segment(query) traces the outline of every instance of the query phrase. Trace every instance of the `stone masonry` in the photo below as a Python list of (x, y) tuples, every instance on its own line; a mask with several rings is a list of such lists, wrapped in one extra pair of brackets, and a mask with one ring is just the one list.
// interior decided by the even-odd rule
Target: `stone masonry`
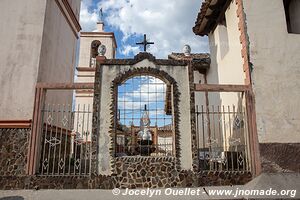
[(31, 130), (29, 129), (0, 129), (0, 176), (9, 176), (13, 175), (14, 176), (25, 175), (26, 171), (25, 170), (27, 162), (28, 143), (28, 139), (30, 135)]

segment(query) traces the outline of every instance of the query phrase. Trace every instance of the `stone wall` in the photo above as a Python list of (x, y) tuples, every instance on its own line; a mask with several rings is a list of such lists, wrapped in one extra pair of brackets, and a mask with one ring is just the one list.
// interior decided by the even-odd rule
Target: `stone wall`
[(93, 173), (89, 176), (62, 176), (58, 177), (44, 176), (26, 176), (25, 169), (27, 160), (28, 140), (30, 133), (30, 129), (0, 129), (0, 143), (1, 147), (0, 156), (0, 189), (102, 189), (123, 188), (155, 188), (178, 187), (194, 187), (216, 185), (227, 185), (244, 184), (251, 180), (252, 176), (250, 173), (209, 172), (194, 172), (190, 170), (180, 170), (175, 157), (123, 157), (115, 158), (115, 164), (112, 176), (97, 175)]
[(98, 57), (98, 61), (101, 65), (97, 66), (95, 83), (93, 125), (94, 125), (93, 129), (96, 133), (92, 139), (93, 143), (98, 145), (98, 149), (94, 147), (92, 151), (92, 160), (96, 158), (99, 163), (95, 168), (92, 162), (92, 171), (96, 171), (100, 174), (110, 176), (113, 170), (114, 160), (114, 143), (113, 139), (114, 131), (114, 124), (116, 106), (115, 103), (116, 85), (125, 79), (140, 74), (147, 74), (157, 77), (173, 86), (175, 133), (176, 137), (175, 141), (176, 155), (177, 160), (176, 160), (182, 169), (188, 170), (192, 169), (192, 152), (191, 147), (192, 140), (191, 135), (190, 98), (185, 98), (190, 96), (190, 84), (188, 74), (188, 63), (180, 61), (161, 59), (157, 59), (149, 53), (140, 53), (133, 59), (106, 59), (102, 60)]
[(0, 176), (21, 175), (25, 175), (26, 171), (27, 156), (28, 148), (28, 141), (30, 134), (31, 130), (29, 129), (0, 129)]
[(180, 181), (177, 172), (176, 157), (121, 157), (116, 159), (115, 164), (116, 162), (115, 168), (114, 175), (115, 173), (118, 181), (117, 187), (126, 188), (137, 188), (146, 187), (144, 188), (153, 187), (155, 188), (160, 187), (175, 187)]
[(299, 173), (300, 171), (300, 143), (260, 143), (260, 152), (262, 167), (262, 171), (268, 173), (293, 172), (295, 172)]
[(233, 185), (244, 184), (249, 181), (250, 181), (252, 177), (250, 173), (243, 173), (235, 172), (237, 173), (227, 172), (194, 172), (190, 170), (181, 170), (177, 164), (175, 157), (123, 157), (119, 158), (116, 158), (116, 164), (114, 174), (118, 183), (114, 187), (123, 188), (158, 188), (181, 187), (194, 187), (215, 185)]
[[(82, 177), (69, 176), (64, 177), (28, 176), (0, 176), (0, 190), (21, 189), (105, 189), (122, 188), (126, 188), (124, 181), (121, 186), (118, 182), (121, 178), (115, 175), (111, 176), (100, 176)], [(170, 173), (169, 177), (159, 176), (150, 178), (150, 181), (145, 181), (144, 186), (139, 187), (141, 183), (134, 182), (135, 180), (130, 179), (127, 181), (133, 181), (133, 183), (127, 184), (128, 188), (147, 188), (147, 184), (150, 184), (149, 188), (153, 188), (176, 187), (180, 188), (185, 187), (217, 186), (232, 185), (244, 185), (252, 179), (252, 175), (249, 173), (245, 173), (209, 172), (195, 173), (191, 171), (174, 171), (174, 174)], [(166, 183), (160, 179), (164, 180), (168, 179), (173, 181), (170, 183)]]
[(122, 157), (120, 158), (115, 158), (115, 164), (114, 173), (110, 176), (97, 175), (93, 174), (87, 177), (64, 176), (58, 177), (36, 176), (0, 176), (0, 189), (102, 189), (125, 188), (156, 188), (179, 187), (221, 186), (222, 185), (242, 185), (248, 182), (252, 179), (251, 173), (247, 173), (237, 172), (233, 173), (229, 172), (195, 172), (188, 170), (179, 170), (174, 157)]

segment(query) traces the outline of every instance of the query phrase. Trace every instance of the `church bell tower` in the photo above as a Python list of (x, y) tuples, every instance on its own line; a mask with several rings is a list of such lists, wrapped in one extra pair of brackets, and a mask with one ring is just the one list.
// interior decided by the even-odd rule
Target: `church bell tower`
[[(108, 59), (114, 59), (115, 57), (117, 45), (114, 33), (112, 32), (106, 32), (104, 28), (105, 26), (104, 22), (101, 19), (97, 24), (97, 30), (90, 32), (80, 32), (80, 41), (79, 60), (77, 69), (77, 73), (76, 82), (79, 83), (83, 82), (86, 83), (94, 83), (94, 79), (96, 66), (96, 58), (99, 54), (99, 48), (105, 48), (105, 52), (104, 56)], [(93, 91), (84, 91), (76, 91), (76, 104), (82, 103), (89, 103), (92, 105), (93, 99), (92, 101)], [(85, 100), (82, 102), (81, 98)]]
[[(80, 43), (79, 58), (76, 77), (75, 80), (76, 83), (94, 83), (95, 79), (96, 61), (96, 56), (104, 56), (108, 59), (114, 59), (115, 57), (117, 45), (114, 33), (105, 31), (105, 25), (102, 19), (97, 23), (97, 30), (90, 32), (80, 32)], [(76, 90), (75, 95), (75, 110), (80, 111), (84, 111), (81, 109), (85, 109), (84, 112), (88, 110), (91, 111), (93, 107), (93, 90), (84, 90)], [(91, 122), (92, 119), (87, 119), (90, 121), (89, 125), (85, 125), (77, 124), (77, 121), (80, 121), (80, 116), (75, 116), (74, 123), (74, 127), (78, 127), (79, 130), (91, 130), (92, 123)]]

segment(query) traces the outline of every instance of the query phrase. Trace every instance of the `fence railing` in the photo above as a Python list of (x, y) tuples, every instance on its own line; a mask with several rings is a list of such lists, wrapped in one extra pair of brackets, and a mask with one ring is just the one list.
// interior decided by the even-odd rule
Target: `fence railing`
[[(29, 175), (36, 174), (50, 176), (61, 175), (90, 175), (91, 171), (91, 149), (93, 145), (92, 140), (92, 104), (84, 103), (75, 105), (73, 101), (73, 92), (79, 90), (93, 90), (95, 84), (91, 83), (78, 83), (76, 84), (38, 84), (36, 90), (32, 131), (32, 134), (30, 139), (27, 171)], [(256, 138), (254, 132), (256, 128), (253, 124), (253, 103), (249, 91), (249, 86), (236, 86), (202, 85), (196, 84), (195, 89), (196, 93), (203, 93), (203, 102), (198, 103), (195, 114), (197, 139), (198, 158), (201, 171), (252, 171), (256, 169), (253, 163), (259, 162), (255, 152)], [(130, 152), (148, 155), (161, 156), (166, 156), (171, 155), (174, 150), (174, 144), (170, 143), (159, 144), (143, 144), (128, 146), (117, 146), (116, 150), (120, 157), (125, 151), (128, 156)], [(50, 103), (49, 99), (52, 101), (57, 94), (51, 94), (52, 91), (56, 92), (61, 90), (71, 92), (62, 99), (70, 99), (71, 101), (67, 103), (59, 103), (61, 102)], [(232, 93), (236, 98), (233, 100), (220, 94), (226, 92)], [(217, 93), (217, 95), (209, 95), (212, 93)], [(226, 104), (226, 101), (234, 103)]]
[(237, 171), (244, 172), (253, 170), (253, 159), (255, 159), (255, 152), (253, 152), (253, 138), (252, 115), (251, 102), (249, 102), (249, 91), (250, 87), (245, 85), (219, 85), (197, 84), (195, 85), (196, 97), (196, 110), (195, 115), (196, 125), (197, 143), (199, 166), (199, 170), (204, 171)]
[(90, 171), (91, 151), (91, 130), (92, 110), (90, 104), (82, 104), (84, 105), (77, 104), (74, 109), (72, 105), (46, 104), (41, 112), (42, 116), (42, 123), (43, 125), (41, 129), (42, 139), (41, 144), (42, 148), (40, 160), (41, 160), (39, 172), (40, 175), (88, 175)]
[(247, 130), (247, 120), (245, 117), (245, 107), (239, 110), (234, 107), (236, 106), (210, 106), (207, 112), (204, 105), (196, 107), (197, 130), (199, 139), (199, 161), (201, 170), (220, 171), (250, 171), (248, 151)]
[(79, 90), (92, 90), (94, 85), (90, 83), (58, 84), (43, 84), (37, 84), (32, 134), (30, 141), (29, 160), (27, 170), (30, 175), (34, 174), (50, 176), (77, 175), (83, 176), (90, 175), (91, 170), (92, 126), (92, 120), (93, 110), (92, 99), (88, 102), (78, 102), (74, 101), (74, 95)]

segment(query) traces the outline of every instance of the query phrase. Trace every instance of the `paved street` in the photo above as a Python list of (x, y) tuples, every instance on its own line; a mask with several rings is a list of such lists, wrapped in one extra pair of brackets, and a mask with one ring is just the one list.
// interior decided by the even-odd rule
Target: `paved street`
[(217, 199), (208, 196), (205, 192), (201, 189), (198, 195), (194, 194), (194, 195), (187, 193), (183, 195), (165, 195), (166, 190), (157, 190), (161, 192), (152, 191), (157, 194), (150, 197), (151, 194), (147, 195), (124, 195), (126, 191), (121, 189), (121, 194), (117, 195), (113, 195), (111, 190), (40, 190), (36, 191), (30, 190), (6, 191), (0, 191), (0, 200), (75, 200), (92, 199), (115, 200), (138, 200), (142, 198), (145, 200), (148, 199), (154, 200), (158, 199), (162, 199), (166, 200), (171, 199), (190, 200), (197, 199)]
[[(283, 174), (262, 174), (244, 186), (234, 186), (195, 188), (176, 188), (160, 189), (154, 190), (154, 189), (126, 190), (121, 190), (117, 189), (111, 190), (102, 190), (98, 189), (92, 190), (22, 190), (6, 191), (4, 190), (0, 191), (0, 200), (83, 200), (88, 199), (121, 200), (137, 200), (141, 199), (145, 200), (149, 199), (153, 200), (160, 199), (166, 200), (173, 199), (187, 200), (200, 199), (249, 199), (250, 197), (246, 195), (240, 195), (235, 197), (236, 192), (242, 192), (254, 190), (265, 191), (265, 195), (254, 196), (255, 199), (275, 199), (284, 199), (288, 198), (293, 199), (300, 199), (299, 191), (300, 189), (300, 173), (285, 173)], [(217, 192), (232, 191), (231, 195), (225, 195), (225, 194), (217, 196), (211, 195), (213, 191)], [(272, 196), (268, 193), (272, 191), (284, 192), (286, 196), (281, 196), (280, 193)]]

